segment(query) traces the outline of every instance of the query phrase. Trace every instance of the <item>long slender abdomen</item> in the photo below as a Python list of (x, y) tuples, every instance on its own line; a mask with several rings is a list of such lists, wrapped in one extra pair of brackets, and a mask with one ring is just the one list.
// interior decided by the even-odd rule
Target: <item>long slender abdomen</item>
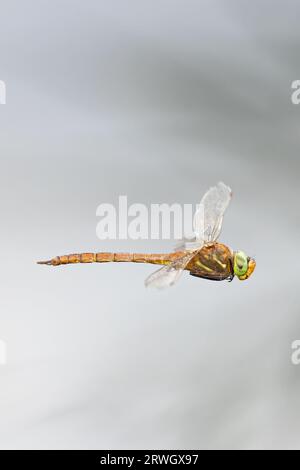
[(185, 255), (185, 252), (177, 252), (166, 254), (154, 254), (122, 253), (99, 252), (101, 253), (88, 253), (74, 254), (59, 256), (47, 261), (41, 261), (37, 263), (53, 266), (82, 263), (95, 263), (118, 262), (124, 262), (145, 263), (167, 265), (171, 262)]

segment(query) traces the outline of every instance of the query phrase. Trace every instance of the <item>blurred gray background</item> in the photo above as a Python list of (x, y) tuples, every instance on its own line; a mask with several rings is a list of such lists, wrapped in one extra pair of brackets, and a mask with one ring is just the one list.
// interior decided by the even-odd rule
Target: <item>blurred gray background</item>
[[(1, 201), (0, 338), (7, 342), (7, 364), (0, 367), (0, 448), (202, 448), (300, 448), (300, 368), (291, 364), (291, 342), (300, 338), (299, 279), (299, 189), (300, 107), (291, 104), (291, 82), (300, 78), (300, 7), (297, 1), (196, 0), (124, 1), (14, 1), (1, 1), (0, 60), (0, 79), (7, 83), (7, 104), (0, 106)], [(36, 265), (34, 261), (68, 253), (84, 251), (156, 251), (172, 249), (173, 241), (99, 241), (96, 236), (96, 207), (102, 202), (116, 203), (119, 194), (126, 194), (130, 203), (197, 203), (206, 189), (220, 179), (232, 187), (235, 196), (223, 222), (222, 242), (256, 257), (258, 269), (248, 282), (213, 283), (185, 275), (178, 285), (163, 293), (144, 289), (143, 280), (154, 268), (146, 265), (87, 265), (52, 268)]]

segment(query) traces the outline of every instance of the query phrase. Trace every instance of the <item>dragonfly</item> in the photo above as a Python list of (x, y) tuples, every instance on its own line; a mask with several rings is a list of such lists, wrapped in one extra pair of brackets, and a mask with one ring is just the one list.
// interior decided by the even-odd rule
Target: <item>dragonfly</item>
[(224, 214), (232, 198), (231, 188), (220, 181), (216, 186), (211, 187), (203, 196), (193, 218), (194, 234), (193, 238), (185, 238), (178, 244), (173, 252), (161, 254), (133, 253), (115, 253), (111, 252), (85, 253), (57, 256), (47, 261), (41, 261), (37, 263), (53, 266), (81, 263), (89, 263), (126, 262), (154, 264), (162, 266), (145, 280), (145, 285), (158, 288), (164, 288), (174, 285), (180, 278), (183, 272), (187, 271), (193, 276), (208, 280), (221, 281), (225, 280), (232, 281), (235, 276), (240, 280), (245, 280), (249, 278), (255, 269), (256, 265), (254, 258), (247, 256), (244, 252), (239, 250), (235, 251), (218, 241), (221, 232)]

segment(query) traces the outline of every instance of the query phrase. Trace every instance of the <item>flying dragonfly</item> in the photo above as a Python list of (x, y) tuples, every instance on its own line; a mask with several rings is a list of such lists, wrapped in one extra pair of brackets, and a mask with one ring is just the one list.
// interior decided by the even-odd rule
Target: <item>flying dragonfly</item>
[(160, 269), (151, 274), (145, 281), (145, 285), (160, 288), (168, 287), (176, 283), (184, 271), (188, 271), (193, 276), (204, 279), (218, 281), (227, 280), (232, 281), (235, 276), (240, 280), (246, 280), (251, 276), (256, 266), (255, 260), (247, 255), (242, 251), (234, 251), (218, 241), (222, 226), (224, 214), (232, 198), (232, 192), (230, 188), (220, 181), (216, 186), (210, 188), (203, 197), (194, 216), (194, 227), (195, 235), (193, 239), (183, 239), (173, 252), (164, 254), (114, 253), (110, 252), (86, 253), (58, 256), (48, 261), (41, 261), (37, 263), (53, 266), (80, 263), (130, 262), (163, 265)]

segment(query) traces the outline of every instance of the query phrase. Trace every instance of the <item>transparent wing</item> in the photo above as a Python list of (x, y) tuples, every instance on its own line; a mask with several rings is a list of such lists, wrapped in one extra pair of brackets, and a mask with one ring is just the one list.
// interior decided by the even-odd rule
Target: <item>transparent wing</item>
[(160, 289), (171, 286), (177, 282), (181, 276), (181, 275), (189, 262), (193, 257), (195, 255), (195, 251), (189, 252), (182, 257), (174, 261), (169, 265), (163, 267), (151, 274), (145, 281), (145, 287), (155, 287)]
[(219, 237), (221, 230), (223, 220), (223, 216), (230, 202), (232, 195), (231, 189), (220, 181), (216, 186), (212, 187), (205, 193), (195, 214), (193, 223), (196, 239), (202, 243), (215, 241)]
[(181, 251), (195, 250), (200, 249), (203, 244), (202, 240), (199, 239), (198, 240), (196, 236), (189, 238), (182, 238), (184, 239), (178, 241), (174, 248), (175, 253), (176, 252)]

